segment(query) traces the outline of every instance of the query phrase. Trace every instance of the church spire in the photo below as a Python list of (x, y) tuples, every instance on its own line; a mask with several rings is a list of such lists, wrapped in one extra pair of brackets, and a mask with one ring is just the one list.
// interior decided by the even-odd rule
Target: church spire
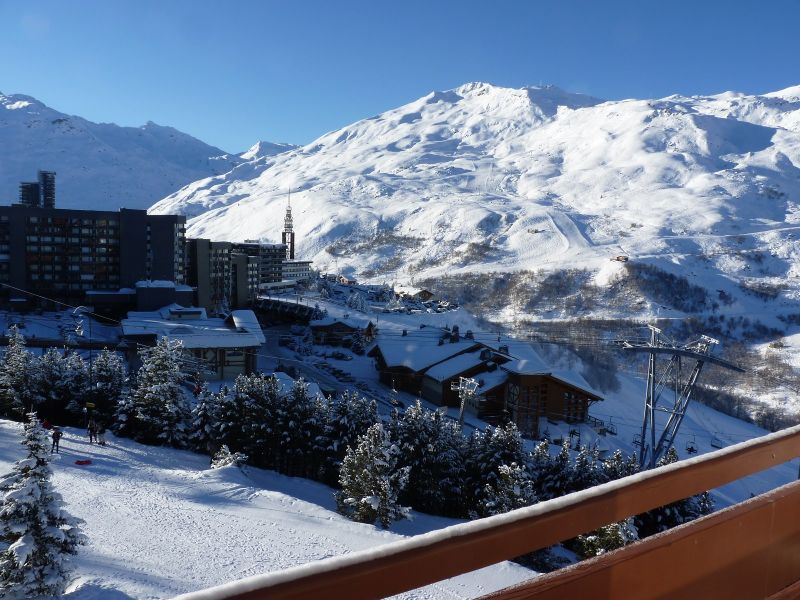
[(286, 245), (286, 260), (294, 260), (295, 256), (295, 234), (293, 228), (293, 221), (291, 207), (291, 189), (289, 189), (289, 193), (284, 223), (284, 230), (282, 234), (282, 243)]

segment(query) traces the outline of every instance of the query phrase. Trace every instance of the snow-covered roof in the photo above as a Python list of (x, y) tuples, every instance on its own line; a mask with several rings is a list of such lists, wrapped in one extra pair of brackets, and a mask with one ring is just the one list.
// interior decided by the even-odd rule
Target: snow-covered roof
[[(292, 391), (295, 381), (294, 379), (285, 372), (278, 371), (272, 374), (279, 381), (281, 393), (288, 394)], [(308, 387), (308, 392), (310, 397), (318, 396), (322, 397), (322, 391), (317, 383), (305, 381)]]
[[(147, 312), (129, 312), (128, 317), (122, 321), (123, 336), (155, 335), (158, 339), (165, 337), (181, 341), (184, 348), (192, 349), (207, 348), (234, 348), (257, 347), (264, 343), (264, 336), (259, 327), (257, 333), (234, 325), (230, 325), (222, 318), (206, 318), (205, 309), (190, 309), (202, 311), (200, 318), (186, 319), (187, 320), (170, 318), (176, 309), (190, 310), (174, 305), (157, 311)], [(250, 318), (241, 316), (246, 322)]]
[(388, 367), (406, 367), (415, 371), (420, 371), (470, 349), (481, 346), (474, 341), (468, 340), (453, 343), (447, 342), (438, 346), (438, 339), (428, 339), (421, 337), (406, 336), (394, 339), (379, 341), (374, 347), (381, 352)]
[(497, 368), (495, 371), (491, 371), (479, 374), (474, 377), (479, 382), (479, 386), (477, 392), (480, 395), (504, 383), (508, 377), (507, 372)]
[(262, 344), (266, 341), (262, 328), (254, 312), (248, 309), (243, 309), (241, 310), (235, 310), (231, 312), (230, 317), (236, 327), (244, 330), (254, 335), (259, 338)]
[(338, 322), (344, 324), (353, 329), (366, 329), (370, 323), (370, 321), (351, 317), (347, 318), (341, 318), (328, 316), (323, 318), (310, 321), (309, 326), (313, 327), (315, 326), (320, 327), (333, 325)]
[(458, 355), (433, 366), (426, 373), (427, 376), (437, 381), (441, 382), (460, 374), (467, 370), (478, 366), (484, 362), (480, 357), (480, 352), (472, 352)]
[(135, 287), (140, 288), (174, 288), (180, 291), (192, 291), (191, 287), (184, 284), (177, 284), (173, 281), (161, 280), (140, 280), (135, 283)]
[(534, 375), (550, 373), (552, 369), (537, 356), (535, 357), (517, 358), (502, 365), (502, 368), (510, 372), (525, 375)]

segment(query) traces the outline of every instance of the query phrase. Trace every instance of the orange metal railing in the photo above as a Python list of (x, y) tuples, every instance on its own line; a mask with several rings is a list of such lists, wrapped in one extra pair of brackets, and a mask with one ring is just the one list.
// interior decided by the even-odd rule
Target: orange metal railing
[[(181, 596), (184, 600), (318, 598), (378, 598), (410, 590), (537, 550), (608, 524), (719, 486), (800, 456), (800, 426), (714, 452), (504, 514), (463, 524), (397, 542), (375, 549), (329, 559)], [(762, 598), (790, 590), (800, 579), (800, 483), (793, 483), (725, 510), (596, 559), (589, 560), (492, 595), (497, 598)]]

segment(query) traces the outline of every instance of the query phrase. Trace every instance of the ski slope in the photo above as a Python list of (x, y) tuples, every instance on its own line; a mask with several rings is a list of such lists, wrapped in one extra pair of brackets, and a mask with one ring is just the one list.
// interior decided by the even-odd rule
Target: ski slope
[[(121, 600), (129, 598), (166, 598), (252, 575), (273, 571), (348, 552), (370, 548), (412, 535), (440, 528), (457, 522), (416, 513), (413, 520), (396, 523), (390, 531), (352, 522), (337, 514), (331, 489), (319, 483), (247, 467), (245, 473), (234, 467), (208, 471), (208, 457), (184, 451), (145, 446), (109, 435), (107, 446), (90, 445), (83, 431), (67, 428), (61, 442), (61, 453), (53, 458), (54, 486), (63, 496), (71, 514), (86, 521), (83, 529), (90, 541), (76, 556), (76, 579), (66, 596), (72, 600)], [(532, 577), (532, 571), (510, 563), (503, 563), (413, 592), (403, 597), (439, 599), (470, 598)], [(0, 472), (6, 472), (23, 454), (19, 424), (0, 420)], [(75, 465), (77, 459), (91, 459), (91, 466)]]

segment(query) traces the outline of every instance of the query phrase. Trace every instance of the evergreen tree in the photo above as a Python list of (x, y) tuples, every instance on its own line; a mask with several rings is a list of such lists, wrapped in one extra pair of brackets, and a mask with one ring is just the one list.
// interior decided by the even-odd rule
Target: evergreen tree
[(23, 420), (24, 413), (31, 409), (36, 400), (35, 395), (33, 376), (33, 356), (26, 350), (24, 337), (19, 331), (18, 326), (14, 325), (9, 328), (9, 338), (8, 345), (0, 360), (0, 416), (17, 420)]
[(77, 552), (77, 546), (86, 542), (78, 527), (78, 521), (70, 516), (62, 507), (62, 499), (51, 487), (46, 433), (39, 424), (35, 413), (30, 413), (25, 428), (23, 443), (27, 450), (27, 457), (16, 462), (11, 473), (0, 481), (3, 498), (0, 516), (0, 596), (12, 598), (50, 597), (60, 595), (68, 584), (69, 567), (68, 556)]
[(476, 430), (470, 438), (467, 453), (467, 480), (465, 497), (470, 500), (469, 513), (478, 513), (486, 501), (485, 494), (487, 489), (495, 489), (499, 486), (500, 471), (499, 466), (515, 464), (525, 469), (528, 469), (528, 458), (523, 448), (522, 439), (514, 422), (502, 426), (494, 427), (487, 427), (485, 431)]
[(91, 417), (95, 418), (95, 407), (88, 411), (87, 402), (94, 404), (95, 398), (92, 387), (92, 381), (87, 363), (77, 352), (69, 352), (64, 357), (64, 367), (61, 385), (63, 396), (63, 401), (67, 410), (72, 416), (71, 422), (83, 424), (86, 408)]
[(541, 442), (534, 450), (531, 457), (531, 470), (535, 485), (536, 495), (543, 501), (566, 495), (572, 488), (573, 470), (570, 460), (570, 446), (568, 437), (563, 443), (559, 452), (555, 457), (550, 457), (550, 444), (546, 441)]
[(533, 483), (527, 470), (513, 462), (511, 465), (499, 465), (498, 470), (498, 476), (492, 484), (487, 483), (484, 489), (480, 503), (471, 516), (474, 518), (492, 516), (534, 504), (537, 500), (535, 495)]
[(213, 469), (218, 469), (226, 466), (233, 465), (240, 467), (245, 464), (248, 458), (245, 454), (236, 452), (232, 454), (227, 445), (222, 445), (218, 451), (213, 456), (210, 466)]
[(359, 440), (358, 445), (354, 448), (348, 448), (341, 469), (339, 482), (342, 489), (336, 495), (338, 510), (347, 517), (358, 522), (373, 523), (377, 520), (385, 529), (394, 521), (408, 517), (410, 510), (399, 503), (398, 497), (407, 483), (409, 467), (398, 468), (397, 463), (399, 451), (392, 443), (382, 424), (376, 422)]
[(63, 389), (65, 383), (64, 376), (65, 362), (62, 353), (54, 348), (49, 348), (41, 357), (32, 359), (32, 383), (36, 412), (42, 417), (57, 423), (63, 423), (66, 412), (66, 402), (67, 390)]
[(330, 400), (324, 401), (318, 406), (323, 413), (323, 424), (322, 429), (315, 443), (316, 450), (324, 457), (321, 467), (321, 480), (330, 485), (337, 485), (340, 468), (348, 447), (355, 448), (359, 438), (365, 434), (368, 429), (378, 421), (376, 404), (374, 400), (369, 399), (355, 392), (348, 390)]
[(127, 376), (124, 360), (117, 353), (104, 349), (93, 359), (91, 367), (91, 386), (86, 399), (95, 404), (94, 411), (96, 418), (106, 423), (110, 422), (124, 393)]
[(622, 547), (639, 539), (638, 532), (635, 526), (633, 517), (625, 520), (607, 525), (587, 534), (580, 535), (567, 545), (582, 559), (598, 556), (606, 552)]
[(401, 416), (397, 411), (393, 413), (389, 428), (392, 439), (400, 450), (399, 467), (410, 467), (408, 485), (399, 500), (420, 511), (447, 516), (463, 516), (465, 512), (463, 493), (465, 473), (464, 462), (465, 441), (458, 424), (444, 417), (441, 412), (424, 409), (418, 399), (415, 404), (408, 407)]
[(279, 470), (290, 475), (309, 476), (317, 476), (324, 458), (314, 453), (314, 444), (324, 428), (324, 417), (315, 397), (310, 396), (307, 383), (302, 379), (298, 379), (288, 394), (282, 394), (277, 405), (275, 427), (279, 435), (278, 453), (283, 458)]
[(180, 368), (181, 343), (164, 337), (153, 347), (140, 350), (143, 363), (137, 375), (136, 386), (131, 392), (129, 399), (120, 404), (117, 413), (117, 419), (121, 424), (117, 431), (126, 433), (139, 442), (183, 447), (187, 439), (188, 405), (181, 385), (183, 378)]
[(190, 437), (189, 442), (191, 447), (196, 450), (213, 456), (216, 449), (220, 447), (218, 440), (219, 415), (220, 409), (220, 395), (210, 391), (207, 385), (203, 384), (191, 413)]

